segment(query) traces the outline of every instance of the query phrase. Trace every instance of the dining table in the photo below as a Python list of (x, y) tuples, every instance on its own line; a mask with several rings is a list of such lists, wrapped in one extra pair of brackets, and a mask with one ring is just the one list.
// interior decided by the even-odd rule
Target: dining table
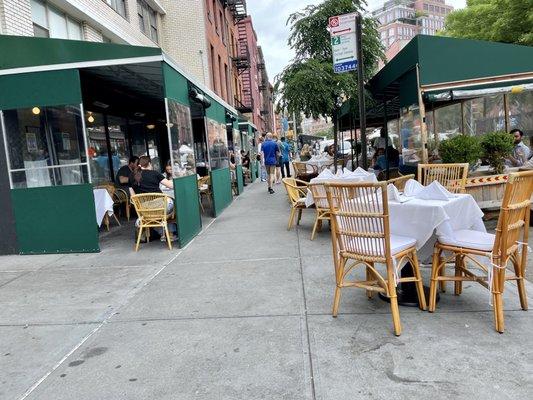
[(329, 156), (321, 155), (317, 156), (313, 156), (307, 161), (305, 161), (305, 164), (315, 166), (320, 172), (324, 167), (328, 166), (333, 165), (334, 161), (333, 157)]
[(99, 228), (101, 226), (104, 219), (105, 215), (112, 216), (114, 212), (113, 207), (114, 203), (113, 200), (106, 189), (98, 188), (93, 189), (94, 200), (96, 216), (96, 222)]

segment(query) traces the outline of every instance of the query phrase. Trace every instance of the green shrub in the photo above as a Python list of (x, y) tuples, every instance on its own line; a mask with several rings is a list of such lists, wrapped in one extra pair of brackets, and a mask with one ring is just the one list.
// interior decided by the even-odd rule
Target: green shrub
[(504, 170), (504, 166), (505, 158), (511, 155), (514, 147), (514, 141), (513, 136), (505, 132), (492, 132), (484, 135), (481, 140), (481, 144), (483, 151), (483, 158), (487, 160), (489, 164), (492, 168), (495, 174), (502, 174)]
[(472, 136), (468, 136), (460, 134), (452, 138), (442, 141), (439, 146), (439, 153), (444, 163), (468, 163), (472, 165), (476, 164), (482, 154), (482, 148), (478, 137)]

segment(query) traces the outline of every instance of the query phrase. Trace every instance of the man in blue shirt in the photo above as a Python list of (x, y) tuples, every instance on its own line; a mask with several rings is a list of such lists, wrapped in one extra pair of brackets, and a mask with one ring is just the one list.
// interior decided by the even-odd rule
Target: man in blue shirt
[[(281, 137), (281, 145), (282, 167), (281, 165), (282, 178), (288, 177), (290, 178), (291, 177), (290, 170), (290, 160), (291, 146), (286, 141), (285, 137)], [(285, 175), (285, 171), (286, 169), (286, 173)]]
[(272, 140), (273, 136), (272, 133), (267, 133), (265, 142), (262, 145), (261, 150), (263, 154), (264, 161), (268, 176), (268, 190), (271, 195), (275, 192), (272, 188), (275, 178), (275, 172), (277, 164), (279, 153), (278, 146), (276, 142)]

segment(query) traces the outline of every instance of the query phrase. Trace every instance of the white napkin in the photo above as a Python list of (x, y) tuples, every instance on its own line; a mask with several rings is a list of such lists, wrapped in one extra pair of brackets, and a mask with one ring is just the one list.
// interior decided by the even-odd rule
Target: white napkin
[(392, 184), (389, 184), (387, 187), (388, 200), (391, 201), (401, 202), (400, 201), (400, 194), (397, 188), (397, 187)]
[(335, 176), (332, 171), (328, 169), (324, 169), (315, 179), (331, 179), (335, 177)]
[(404, 195), (407, 196), (414, 196), (423, 189), (424, 189), (424, 186), (422, 185), (417, 181), (413, 179), (409, 179), (406, 183), (404, 189)]
[(450, 197), (455, 197), (451, 193), (444, 188), (439, 182), (433, 181), (431, 184), (425, 187), (417, 193), (416, 193), (415, 197), (419, 199), (428, 200), (437, 200), (448, 201)]

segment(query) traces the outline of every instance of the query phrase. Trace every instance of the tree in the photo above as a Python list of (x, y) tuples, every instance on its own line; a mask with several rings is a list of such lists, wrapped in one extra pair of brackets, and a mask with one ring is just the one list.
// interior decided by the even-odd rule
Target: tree
[(512, 43), (533, 46), (533, 0), (467, 0), (467, 4), (466, 8), (455, 11), (449, 14), (446, 20), (444, 35), (455, 37)]
[[(357, 78), (355, 73), (334, 74), (333, 69), (331, 43), (330, 35), (327, 29), (329, 17), (348, 13), (357, 12), (363, 13), (366, 5), (366, 0), (326, 0), (317, 5), (310, 5), (301, 11), (295, 13), (290, 16), (287, 23), (291, 24), (291, 31), (287, 44), (297, 53), (292, 61), (276, 79), (276, 91), (280, 98), (279, 107), (288, 109), (290, 114), (303, 112), (308, 117), (318, 118), (320, 115), (332, 117), (335, 124), (337, 117), (337, 113), (343, 100), (351, 97), (356, 106), (356, 100)], [(363, 18), (362, 26), (363, 38), (364, 79), (368, 80), (376, 70), (378, 59), (384, 60), (384, 50), (379, 39), (376, 21), (370, 18)]]

